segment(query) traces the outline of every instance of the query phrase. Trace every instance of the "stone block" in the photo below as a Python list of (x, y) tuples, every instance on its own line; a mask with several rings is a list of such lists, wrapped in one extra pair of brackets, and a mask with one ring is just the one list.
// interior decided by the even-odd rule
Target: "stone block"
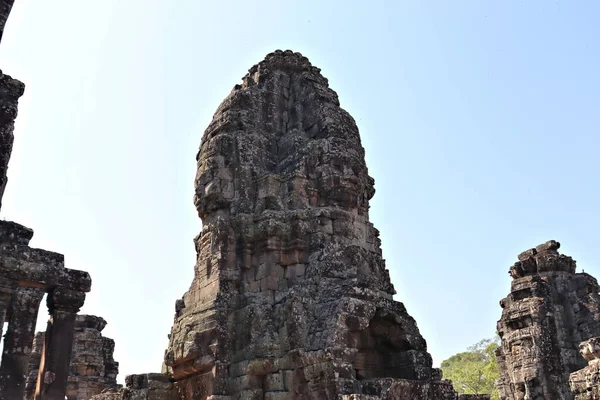
[(286, 392), (265, 392), (264, 395), (264, 400), (292, 400), (293, 398), (292, 393)]
[(266, 392), (270, 392), (283, 391), (285, 390), (283, 378), (283, 374), (280, 372), (276, 372), (278, 373), (267, 374), (264, 379), (263, 388)]

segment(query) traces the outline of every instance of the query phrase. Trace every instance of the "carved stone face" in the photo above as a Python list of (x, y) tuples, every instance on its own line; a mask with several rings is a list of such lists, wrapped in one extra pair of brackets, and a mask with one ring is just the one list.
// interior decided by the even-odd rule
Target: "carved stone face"
[(511, 354), (515, 357), (526, 357), (530, 355), (531, 353), (532, 347), (532, 343), (530, 339), (524, 339), (515, 342), (511, 344)]
[(518, 263), (519, 265), (516, 264), (509, 269), (509, 273), (514, 280), (523, 276), (522, 271), (520, 267), (520, 263)]

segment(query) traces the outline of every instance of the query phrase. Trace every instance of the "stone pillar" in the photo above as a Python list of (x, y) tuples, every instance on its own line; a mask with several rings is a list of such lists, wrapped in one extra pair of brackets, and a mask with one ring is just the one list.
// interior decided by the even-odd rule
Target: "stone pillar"
[(36, 388), (35, 400), (64, 400), (65, 396), (72, 350), (76, 315), (83, 304), (85, 299), (85, 293), (58, 287), (48, 294), (47, 304), (51, 316), (48, 322)]
[(23, 399), (25, 383), (28, 367), (29, 357), (31, 352), (39, 306), (45, 290), (37, 288), (18, 287), (13, 294), (8, 311), (8, 328), (5, 336), (2, 360), (0, 367), (0, 398), (4, 400)]

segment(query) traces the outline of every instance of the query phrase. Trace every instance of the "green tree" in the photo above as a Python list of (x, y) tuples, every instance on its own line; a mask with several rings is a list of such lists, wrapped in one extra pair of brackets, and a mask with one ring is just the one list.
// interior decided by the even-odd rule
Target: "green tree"
[(492, 394), (492, 400), (498, 400), (499, 396), (495, 387), (495, 382), (499, 375), (497, 363), (495, 355), (495, 351), (499, 346), (499, 338), (493, 339), (485, 339), (470, 347), (464, 352), (456, 354), (441, 363), (441, 367), (444, 378), (451, 380), (456, 391), (460, 394)]

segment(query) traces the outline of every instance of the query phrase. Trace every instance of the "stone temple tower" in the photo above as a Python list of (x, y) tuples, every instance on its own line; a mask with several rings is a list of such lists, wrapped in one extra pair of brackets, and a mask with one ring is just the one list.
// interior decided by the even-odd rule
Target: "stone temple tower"
[(197, 165), (195, 204), (204, 227), (195, 241), (197, 254), (194, 280), (182, 299), (176, 302), (176, 313), (165, 358), (165, 370), (174, 380), (178, 399), (203, 399), (454, 399), (456, 394), (433, 366), (425, 341), (402, 303), (392, 300), (394, 292), (382, 255), (378, 232), (369, 221), (369, 201), (374, 195), (374, 181), (368, 174), (358, 130), (353, 118), (341, 108), (337, 96), (319, 70), (299, 53), (276, 51), (252, 68), (218, 108), (201, 142)]
[[(585, 273), (576, 273), (576, 262), (570, 257), (559, 253), (560, 243), (552, 240), (521, 253), (509, 272), (513, 279), (510, 294), (500, 302), (502, 309), (502, 316), (496, 328), (502, 340), (497, 356), (500, 378), (497, 383), (501, 400), (570, 400), (574, 398), (569, 382), (570, 374), (585, 367), (588, 363), (580, 353), (580, 342), (600, 335), (600, 287), (596, 279)], [(585, 377), (585, 371), (574, 378), (577, 383), (582, 373)], [(576, 385), (578, 390), (587, 385)]]

